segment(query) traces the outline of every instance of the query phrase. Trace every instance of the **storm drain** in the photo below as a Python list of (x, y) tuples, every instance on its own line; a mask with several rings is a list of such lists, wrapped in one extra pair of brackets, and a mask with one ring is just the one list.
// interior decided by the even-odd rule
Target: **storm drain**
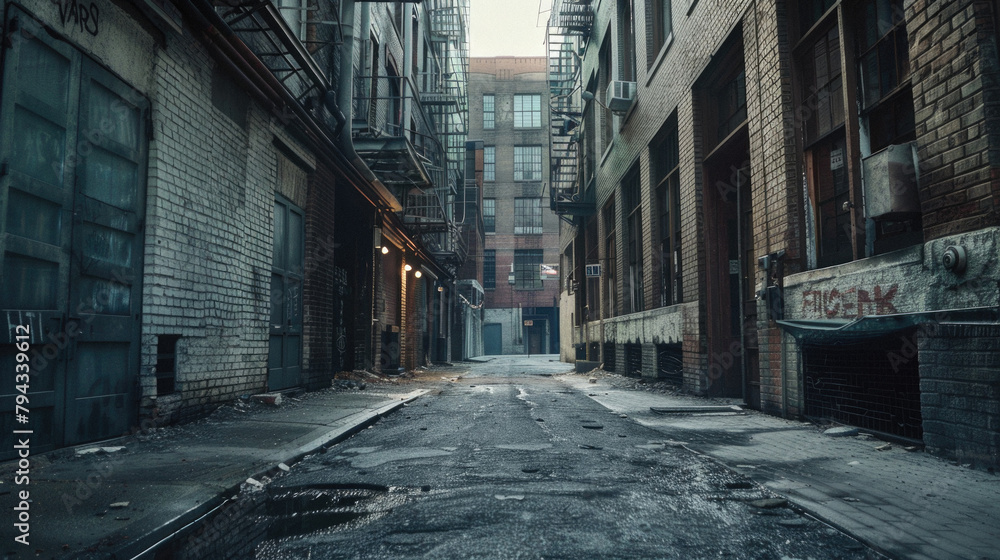
[(863, 342), (837, 345), (803, 345), (803, 364), (805, 392), (806, 416), (835, 421), (857, 427), (914, 440), (922, 439), (922, 421), (920, 407), (919, 365), (916, 352), (905, 351), (912, 345), (913, 331), (904, 331), (893, 335), (871, 339)]

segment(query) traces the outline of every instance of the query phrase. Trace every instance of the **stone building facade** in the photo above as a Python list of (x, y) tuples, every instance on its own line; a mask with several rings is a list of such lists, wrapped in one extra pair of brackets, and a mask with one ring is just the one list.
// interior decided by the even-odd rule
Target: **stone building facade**
[[(451, 0), (415, 4), (335, 2), (270, 3), (230, 2), (223, 8), (205, 0), (95, 0), (91, 2), (33, 0), (17, 3), (4, 1), (0, 111), (0, 201), (2, 311), (9, 327), (0, 358), (13, 372), (21, 351), (31, 358), (24, 388), (0, 387), (0, 418), (5, 429), (16, 429), (15, 391), (24, 393), (32, 404), (29, 424), (37, 451), (114, 437), (153, 425), (194, 418), (240, 396), (264, 392), (328, 387), (334, 374), (344, 369), (409, 368), (449, 353), (447, 332), (460, 254), (452, 240), (463, 233), (452, 208), (464, 174), (465, 27), (451, 28), (453, 52), (431, 40), (432, 21), (463, 22), (467, 2)], [(396, 86), (406, 81), (408, 90), (393, 89), (383, 64), (366, 68), (358, 53), (374, 34), (399, 62)], [(436, 127), (419, 102), (420, 93), (441, 98), (453, 128)], [(419, 151), (437, 167), (417, 170), (411, 159), (386, 167), (388, 158)], [(378, 126), (386, 150), (373, 150), (364, 140)], [(440, 191), (436, 214), (428, 214), (421, 195)], [(365, 130), (353, 130), (359, 116), (364, 114)], [(444, 73), (457, 78), (445, 86)]]
[(520, 354), (557, 353), (559, 340), (558, 293), (558, 276), (542, 275), (542, 265), (558, 265), (558, 217), (545, 210), (547, 199), (549, 148), (546, 61), (544, 57), (512, 57), (474, 58), (470, 62), (470, 137), (483, 141), (484, 159), (483, 186), (483, 209), (485, 240), (483, 256), (485, 303), (483, 340), (486, 354)]
[(997, 166), (997, 8), (994, 2), (812, 1), (736, 1), (719, 3), (624, 0), (598, 3), (556, 0), (549, 24), (551, 107), (575, 125), (555, 132), (553, 141), (573, 170), (561, 174), (554, 160), (552, 209), (573, 221), (562, 233), (563, 359), (588, 361), (625, 374), (665, 377), (696, 393), (745, 399), (749, 405), (774, 414), (830, 420), (913, 441), (968, 462), (994, 466), (1000, 461), (997, 341), (992, 336), (998, 317), (1000, 265), (996, 257), (1000, 218)]

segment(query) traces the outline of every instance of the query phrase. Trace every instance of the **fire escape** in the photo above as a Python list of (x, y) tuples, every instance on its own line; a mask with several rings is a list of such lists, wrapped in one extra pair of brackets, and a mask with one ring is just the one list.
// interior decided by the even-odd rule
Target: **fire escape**
[[(465, 143), (467, 135), (468, 105), (467, 93), (469, 0), (435, 0), (427, 3), (432, 43), (435, 57), (435, 72), (425, 69), (428, 73), (424, 80), (426, 85), (420, 96), (421, 105), (426, 108), (442, 146), (443, 155), (442, 178), (423, 197), (421, 206), (414, 206), (406, 220), (414, 226), (433, 255), (444, 265), (456, 269), (464, 262), (468, 254), (465, 231), (469, 226), (467, 209), (475, 194), (467, 192), (465, 177)], [(438, 213), (442, 219), (434, 223), (425, 222), (424, 213)]]
[(579, 54), (589, 37), (594, 17), (591, 0), (555, 0), (547, 29), (548, 63), (548, 79), (550, 91), (550, 181), (550, 209), (564, 220), (572, 224), (574, 217), (592, 215), (596, 212), (594, 186), (591, 182), (584, 181), (584, 155), (581, 149), (584, 132), (581, 91), (581, 59)]

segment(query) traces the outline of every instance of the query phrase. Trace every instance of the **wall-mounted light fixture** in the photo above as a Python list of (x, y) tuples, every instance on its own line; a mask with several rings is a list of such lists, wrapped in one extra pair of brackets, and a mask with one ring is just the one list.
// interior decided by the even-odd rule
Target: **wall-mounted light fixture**
[(382, 246), (381, 249), (382, 254), (388, 254), (389, 252), (389, 248), (386, 246)]
[(416, 270), (414, 274), (416, 278), (420, 278), (422, 277), (422, 273), (420, 270)]
[(404, 270), (407, 272), (411, 271), (412, 269), (411, 265), (407, 264), (405, 265), (404, 266)]

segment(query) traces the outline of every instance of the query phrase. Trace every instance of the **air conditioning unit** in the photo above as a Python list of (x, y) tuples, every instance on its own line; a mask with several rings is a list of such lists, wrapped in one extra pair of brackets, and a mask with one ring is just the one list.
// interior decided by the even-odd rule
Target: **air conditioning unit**
[(607, 103), (608, 109), (617, 114), (625, 114), (631, 106), (635, 98), (636, 90), (636, 82), (614, 80), (610, 82), (607, 92)]
[(863, 159), (864, 204), (866, 217), (874, 219), (896, 217), (920, 212), (920, 203), (918, 191), (919, 175), (916, 146), (913, 142), (899, 145), (892, 145)]

